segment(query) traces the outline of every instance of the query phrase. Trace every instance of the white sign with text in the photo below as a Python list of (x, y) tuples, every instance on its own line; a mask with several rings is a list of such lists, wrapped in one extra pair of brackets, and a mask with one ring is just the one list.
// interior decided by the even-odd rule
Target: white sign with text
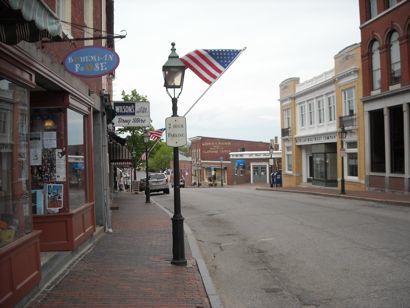
[(183, 146), (187, 144), (186, 118), (184, 117), (168, 117), (165, 122), (166, 132), (166, 142), (168, 146), (174, 147), (178, 147)]

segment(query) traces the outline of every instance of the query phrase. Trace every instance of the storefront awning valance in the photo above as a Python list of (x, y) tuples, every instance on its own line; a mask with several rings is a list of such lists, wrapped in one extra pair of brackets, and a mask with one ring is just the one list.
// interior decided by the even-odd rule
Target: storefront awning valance
[(40, 0), (0, 0), (0, 42), (10, 45), (16, 44), (23, 40), (30, 42), (34, 42), (39, 41), (43, 38), (57, 39), (61, 39), (63, 35), (61, 23), (57, 16), (49, 9), (49, 7)]

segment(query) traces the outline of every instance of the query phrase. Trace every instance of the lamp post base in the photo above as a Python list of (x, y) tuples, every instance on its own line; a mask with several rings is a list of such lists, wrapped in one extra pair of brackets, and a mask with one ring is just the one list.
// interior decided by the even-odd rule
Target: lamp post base
[(184, 218), (181, 216), (177, 217), (175, 216), (171, 218), (172, 222), (172, 226), (173, 244), (173, 258), (171, 262), (171, 264), (179, 266), (185, 266), (187, 265), (187, 261), (185, 257), (184, 236), (184, 231), (183, 224)]

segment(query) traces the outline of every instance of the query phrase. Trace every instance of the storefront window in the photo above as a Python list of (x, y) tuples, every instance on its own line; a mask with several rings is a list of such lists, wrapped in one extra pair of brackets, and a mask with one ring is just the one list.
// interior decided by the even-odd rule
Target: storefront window
[(337, 180), (337, 157), (336, 153), (326, 153), (326, 164), (327, 180)]
[(28, 171), (29, 167), (28, 134), (28, 90), (25, 89), (5, 79), (0, 78), (0, 247), (4, 246), (32, 231), (32, 220), (30, 207), (29, 180)]
[(325, 178), (325, 154), (321, 153), (319, 154), (313, 154), (314, 169), (314, 173), (315, 179), (320, 180), (324, 180)]
[(37, 215), (54, 214), (61, 212), (66, 208), (64, 200), (64, 196), (66, 177), (66, 158), (65, 153), (64, 124), (64, 110), (57, 108), (44, 108), (40, 109), (32, 109), (30, 120), (30, 158), (32, 189), (31, 193), (32, 197), (32, 212)]
[(69, 192), (69, 199), (70, 209), (73, 209), (83, 205), (86, 201), (87, 186), (86, 177), (86, 157), (85, 134), (85, 123), (84, 116), (81, 114), (72, 110), (67, 110), (67, 120), (68, 152), (68, 164)]

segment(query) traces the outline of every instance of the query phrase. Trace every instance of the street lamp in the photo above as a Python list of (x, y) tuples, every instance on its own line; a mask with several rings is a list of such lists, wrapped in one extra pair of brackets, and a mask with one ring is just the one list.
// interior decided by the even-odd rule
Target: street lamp
[[(186, 266), (187, 262), (185, 258), (184, 237), (184, 230), (183, 223), (184, 219), (181, 213), (180, 184), (179, 165), (179, 148), (174, 146), (173, 151), (174, 187), (174, 214), (172, 218), (173, 253), (173, 258), (171, 262), (174, 265)], [(164, 86), (168, 94), (172, 100), (172, 117), (177, 117), (177, 102), (180, 95), (182, 93), (185, 69), (185, 66), (179, 58), (175, 48), (175, 43), (171, 43), (172, 46), (170, 54), (167, 61), (162, 68), (164, 79)], [(176, 89), (180, 89), (179, 94), (176, 93)]]
[(344, 167), (344, 160), (345, 152), (344, 145), (344, 141), (347, 135), (347, 131), (345, 129), (343, 125), (338, 132), (339, 137), (341, 141), (340, 155), (341, 157), (341, 187), (340, 194), (345, 194), (345, 186)]
[(145, 159), (146, 165), (145, 163), (146, 175), (146, 183), (145, 187), (146, 203), (150, 203), (150, 193), (149, 180), (148, 161), (148, 143), (150, 139), (149, 132), (146, 130), (145, 130), (143, 138), (144, 138), (145, 152)]
[(269, 172), (270, 180), (270, 187), (273, 187), (273, 180), (272, 176), (273, 170), (273, 152), (274, 150), (272, 145), (271, 143), (269, 150), (270, 157), (269, 161), (270, 173)]
[(221, 167), (221, 187), (223, 187), (223, 158), (221, 155), (220, 159)]

